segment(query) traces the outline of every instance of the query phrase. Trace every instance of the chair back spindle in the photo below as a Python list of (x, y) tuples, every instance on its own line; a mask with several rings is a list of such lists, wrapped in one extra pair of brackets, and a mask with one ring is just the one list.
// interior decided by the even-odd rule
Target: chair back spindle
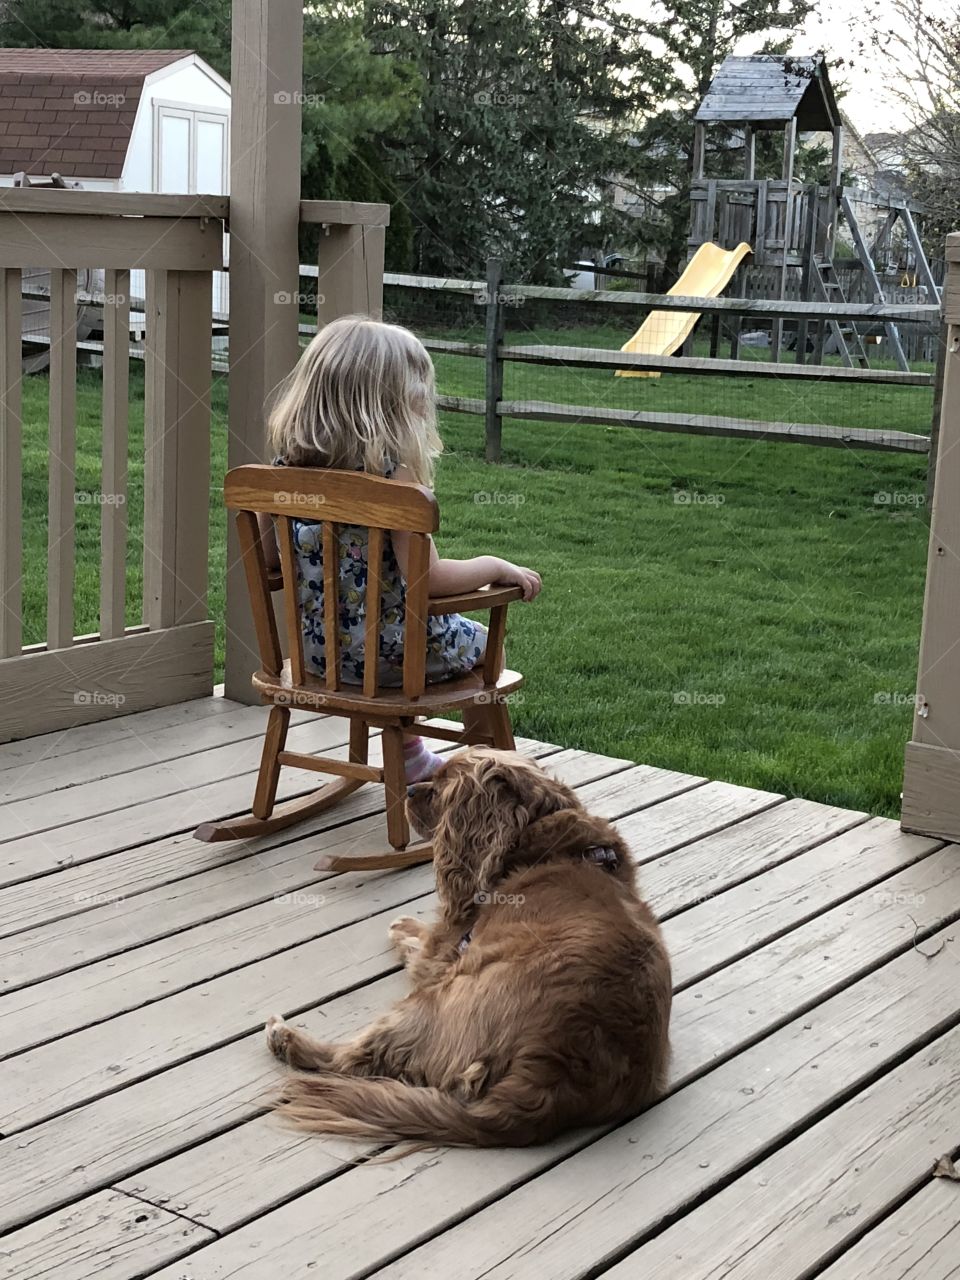
[(306, 670), (292, 520), (315, 520), (318, 506), (324, 509), (321, 531), (323, 562), (323, 626), (325, 657), (324, 688), (334, 693), (342, 689), (340, 670), (339, 525), (361, 526), (367, 532), (367, 572), (362, 691), (365, 697), (375, 698), (380, 694), (379, 661), (385, 539), (391, 529), (412, 533), (409, 571), (405, 596), (403, 693), (412, 700), (421, 697), (425, 687), (426, 631), (429, 608), (429, 535), (438, 528), (438, 508), (433, 494), (416, 486), (362, 474), (311, 468), (248, 466), (233, 469), (225, 479), (224, 493), (227, 506), (237, 512), (239, 534), (264, 672), (277, 676), (282, 668), (279, 640), (270, 599), (271, 585), (257, 523), (258, 512), (274, 518), (281, 563), (283, 603), (292, 685), (302, 685), (313, 675)]
[(281, 514), (274, 517), (283, 577), (283, 598), (288, 650), (291, 666), (291, 676), (294, 684), (301, 685), (305, 678), (305, 668), (298, 583), (293, 537), (293, 520), (289, 515)]

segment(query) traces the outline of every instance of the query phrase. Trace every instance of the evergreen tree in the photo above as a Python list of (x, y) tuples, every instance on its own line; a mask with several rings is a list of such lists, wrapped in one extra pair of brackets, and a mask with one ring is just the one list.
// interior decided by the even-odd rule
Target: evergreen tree
[[(665, 274), (672, 279), (684, 259), (689, 221), (689, 186), (692, 175), (694, 114), (726, 55), (742, 50), (741, 42), (752, 37), (751, 46), (759, 52), (785, 53), (790, 39), (784, 34), (796, 30), (815, 7), (815, 0), (664, 0), (646, 28), (660, 48), (667, 79), (657, 108), (643, 117), (625, 178), (640, 195), (656, 192), (650, 217), (640, 223), (639, 236), (648, 243), (657, 243), (665, 256)], [(717, 126), (708, 130), (708, 171), (716, 177), (742, 174), (742, 152), (730, 147), (730, 134)], [(779, 174), (780, 150), (776, 139), (758, 135), (758, 173)]]
[(500, 255), (509, 274), (531, 281), (556, 281), (562, 268), (588, 249), (600, 248), (616, 217), (603, 197), (607, 180), (620, 164), (631, 121), (641, 106), (650, 107), (662, 68), (647, 52), (641, 24), (608, 0), (597, 0), (577, 6), (555, 0), (368, 0), (368, 30), (376, 48), (416, 66), (422, 79), (422, 106), (409, 127), (389, 140), (393, 178), (413, 221), (416, 267), (422, 272), (477, 277), (488, 254)]

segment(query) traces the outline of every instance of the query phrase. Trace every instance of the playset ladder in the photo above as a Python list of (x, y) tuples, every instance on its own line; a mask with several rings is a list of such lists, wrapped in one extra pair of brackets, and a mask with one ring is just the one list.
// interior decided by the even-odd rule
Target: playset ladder
[[(830, 320), (825, 322), (837, 344), (838, 352), (845, 366), (852, 367), (851, 348), (855, 359), (861, 368), (869, 368), (869, 362), (861, 337), (855, 325), (850, 325), (850, 342), (849, 347), (839, 320)], [(820, 300), (829, 303), (847, 301), (841, 284), (831, 262), (813, 262), (811, 264), (811, 279)], [(821, 322), (815, 358), (818, 364), (823, 362), (824, 326)]]

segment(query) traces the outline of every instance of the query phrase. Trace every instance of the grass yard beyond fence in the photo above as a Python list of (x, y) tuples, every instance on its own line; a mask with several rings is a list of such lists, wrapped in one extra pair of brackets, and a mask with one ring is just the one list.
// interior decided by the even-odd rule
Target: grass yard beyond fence
[[(513, 608), (508, 658), (528, 679), (512, 710), (518, 733), (670, 768), (878, 813), (897, 814), (903, 744), (909, 735), (927, 536), (922, 507), (926, 463), (919, 457), (541, 423), (505, 423), (503, 467), (482, 461), (482, 419), (449, 415), (442, 424), (447, 450), (436, 480), (442, 515), (440, 554), (459, 556), (491, 551), (536, 567), (544, 574), (545, 590), (535, 606)], [(701, 412), (831, 422), (819, 400), (833, 393), (728, 379), (621, 380), (608, 404), (643, 395)], [(78, 390), (76, 630), (97, 631), (99, 542), (100, 375), (81, 371)], [(44, 639), (46, 583), (46, 378), (32, 377), (25, 382), (25, 644)], [(142, 370), (131, 374), (128, 624), (139, 622), (142, 581)], [(225, 517), (219, 488), (226, 456), (226, 382), (215, 385), (211, 501), (211, 614), (220, 624), (218, 651), (221, 664)], [(859, 416), (849, 424), (927, 430), (929, 393), (911, 401), (911, 389), (857, 388), (850, 401)], [(441, 391), (471, 396), (482, 362), (438, 360)], [(513, 368), (511, 396), (542, 397), (548, 370)], [(590, 373), (580, 385), (612, 386), (610, 375)], [(552, 397), (576, 403), (601, 403), (586, 392)]]

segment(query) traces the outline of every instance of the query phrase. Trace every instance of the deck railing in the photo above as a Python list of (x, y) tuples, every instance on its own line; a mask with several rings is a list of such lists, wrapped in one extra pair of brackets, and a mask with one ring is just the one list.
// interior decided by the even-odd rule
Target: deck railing
[[(0, 467), (0, 741), (206, 694), (212, 686), (214, 628), (207, 611), (208, 504), (209, 500), (211, 274), (222, 265), (223, 225), (229, 203), (226, 198), (11, 189), (0, 192)], [(24, 561), (22, 493), (21, 271), (39, 268), (50, 272), (46, 639), (24, 647), (22, 619), (23, 580), (41, 569)], [(102, 440), (99, 629), (91, 635), (75, 635), (77, 270), (91, 268), (104, 271)], [(128, 393), (130, 272), (144, 270), (147, 296), (144, 431), (143, 601), (140, 621), (126, 625)]]

